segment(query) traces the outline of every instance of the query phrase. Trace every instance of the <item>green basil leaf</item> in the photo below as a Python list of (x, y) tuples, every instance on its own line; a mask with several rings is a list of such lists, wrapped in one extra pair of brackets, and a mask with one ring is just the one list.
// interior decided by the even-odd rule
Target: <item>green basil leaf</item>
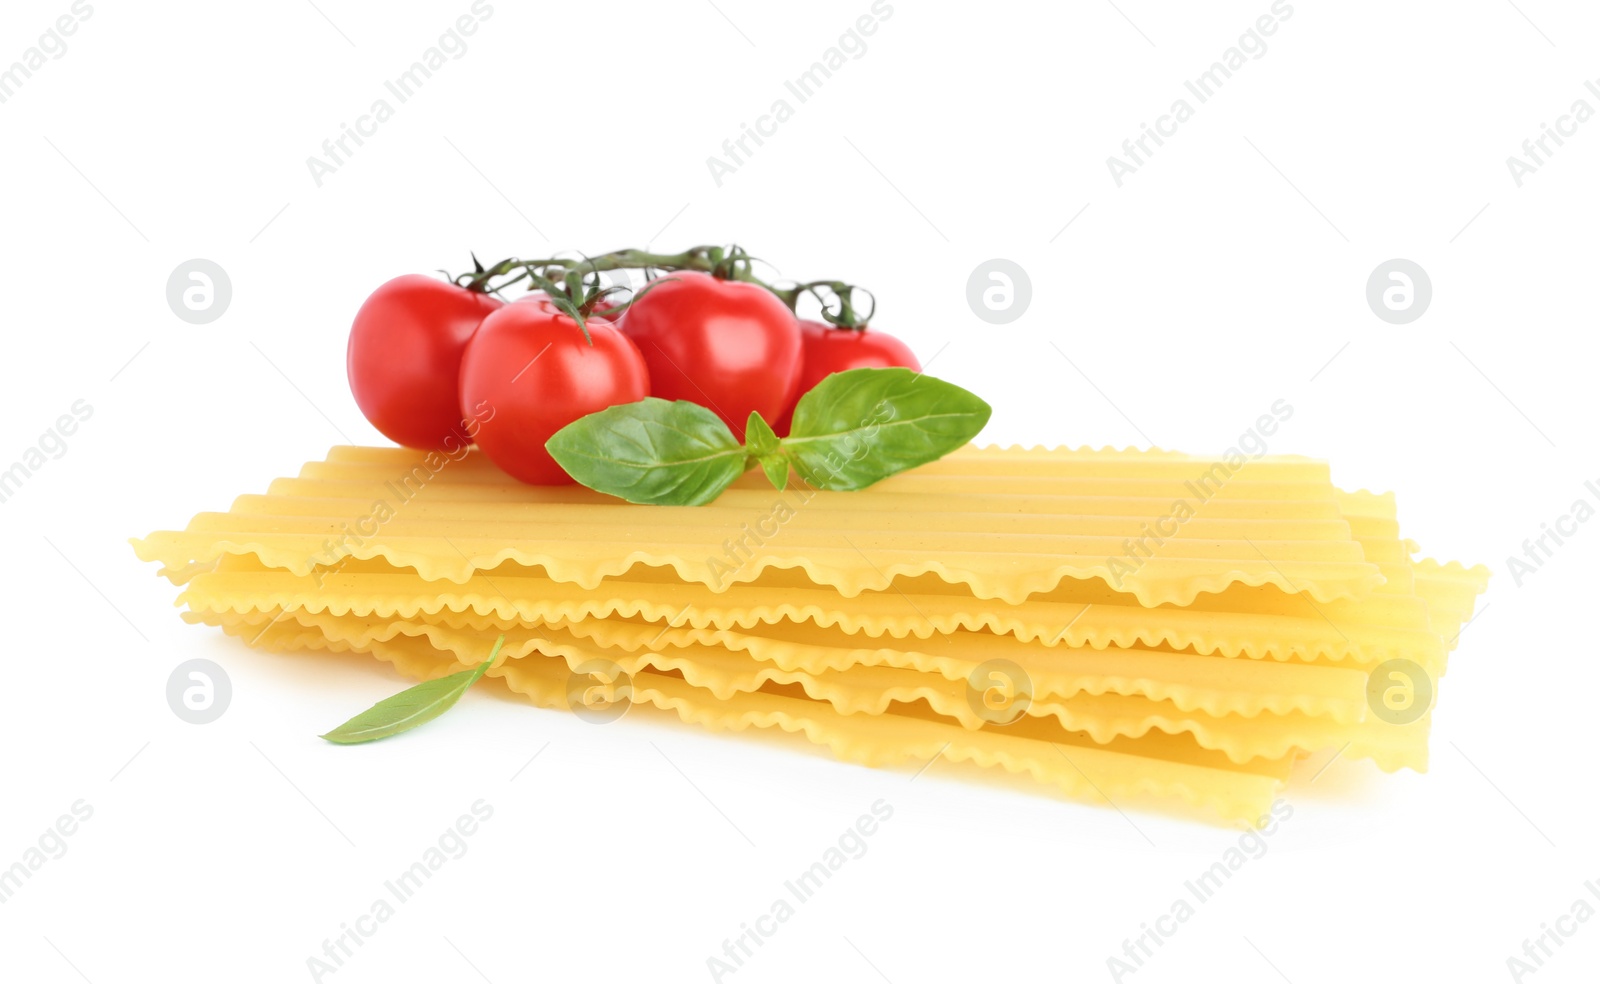
[(953, 384), (904, 368), (858, 368), (830, 375), (802, 397), (795, 410), (790, 436), (781, 440), (781, 448), (800, 476), (813, 487), (830, 490), (857, 490), (901, 471), (933, 461), (965, 445), (981, 431), (991, 415), (991, 407), (977, 396)]
[(439, 716), (455, 704), (495, 661), (505, 640), (503, 633), (497, 640), (487, 659), (471, 669), (424, 682), (383, 700), (320, 737), (338, 744), (355, 744), (377, 740), (407, 731)]
[(747, 467), (752, 463), (759, 463), (772, 485), (780, 491), (786, 487), (789, 468), (788, 460), (781, 452), (781, 442), (775, 432), (756, 411), (752, 411), (747, 421), (746, 434)]
[(775, 489), (781, 491), (786, 489), (790, 467), (790, 463), (787, 458), (780, 455), (776, 455), (763, 459), (759, 462), (766, 476)]
[(700, 505), (711, 501), (746, 470), (746, 452), (724, 422), (709, 409), (687, 401), (668, 401), (652, 397), (634, 403), (618, 405), (580, 418), (554, 434), (544, 445), (558, 464), (583, 486), (636, 503), (670, 505)]
[(748, 417), (746, 429), (746, 449), (750, 455), (759, 459), (769, 456), (778, 451), (780, 444), (778, 436), (757, 411), (752, 411)]

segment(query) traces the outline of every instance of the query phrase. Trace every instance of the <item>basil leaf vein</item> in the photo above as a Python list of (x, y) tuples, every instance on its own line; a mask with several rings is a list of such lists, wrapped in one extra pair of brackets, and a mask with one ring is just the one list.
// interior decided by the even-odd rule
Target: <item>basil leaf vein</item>
[(574, 479), (589, 488), (639, 504), (698, 505), (711, 501), (745, 470), (745, 451), (724, 422), (711, 410), (687, 401), (668, 401), (652, 397), (638, 402), (616, 406), (585, 416), (558, 431), (546, 442), (546, 450)]
[(831, 374), (804, 396), (795, 409), (791, 434), (781, 442), (796, 471), (813, 487), (832, 490), (862, 489), (901, 471), (935, 460), (971, 441), (986, 424), (993, 410), (985, 401), (956, 385), (904, 368), (865, 368)]

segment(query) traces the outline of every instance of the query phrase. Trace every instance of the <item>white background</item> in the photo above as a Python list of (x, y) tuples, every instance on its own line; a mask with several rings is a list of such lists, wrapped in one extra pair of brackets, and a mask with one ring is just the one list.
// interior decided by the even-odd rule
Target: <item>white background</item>
[[(495, 810), (469, 845), (328, 981), (710, 980), (706, 962), (880, 798), (895, 814), (848, 865), (729, 981), (1111, 980), (1106, 961), (1238, 839), (1235, 830), (1069, 802), (938, 763), (921, 776), (842, 765), (801, 743), (716, 737), (639, 712), (603, 729), (480, 691), (423, 732), (365, 748), (334, 748), (314, 736), (403, 682), (366, 659), (269, 657), (176, 617), (173, 588), (135, 560), (125, 538), (183, 524), (345, 442), (378, 443), (345, 387), (344, 333), (363, 296), (387, 277), (508, 255), (737, 241), (791, 276), (847, 278), (877, 290), (880, 328), (903, 337), (942, 375), (991, 399), (993, 441), (1221, 450), (1280, 397), (1296, 408), (1271, 449), (1329, 457), (1341, 485), (1398, 492), (1404, 529), (1431, 555), (1489, 564), (1497, 574), (1442, 686), (1429, 774), (1385, 776), (1365, 762), (1306, 763), (1289, 790), (1295, 816), (1131, 981), (1508, 980), (1507, 960), (1600, 879), (1594, 832), (1595, 580), (1600, 524), (1589, 524), (1519, 589), (1505, 563), (1600, 478), (1594, 435), (1595, 226), (1600, 120), (1589, 122), (1519, 189), (1504, 161), (1579, 98), (1600, 74), (1600, 11), (1556, 0), (1293, 3), (1293, 17), (1120, 189), (1105, 164), (1270, 7), (1268, 1), (933, 4), (900, 0), (867, 46), (719, 188), (705, 164), (868, 10), (868, 0), (517, 4), (497, 0), (483, 29), (320, 188), (305, 164), (470, 7), (468, 1), (96, 4), (67, 47), (0, 106), (0, 264), (7, 282), (0, 463), (15, 461), (78, 398), (95, 414), (0, 511), (8, 594), (0, 866), (15, 860), (77, 799), (94, 815), (0, 911), (4, 978), (22, 981), (301, 981), (311, 957), (480, 797)], [(1367, 274), (1392, 256), (1416, 260), (1432, 275), (1433, 305), (1412, 325), (1384, 324), (1365, 305)], [(218, 261), (232, 277), (232, 306), (213, 325), (184, 324), (166, 306), (167, 275), (193, 256)], [(216, 724), (184, 724), (163, 698), (168, 673), (198, 655), (228, 669), (234, 703)], [(1021, 320), (993, 327), (966, 307), (967, 275), (994, 256), (1028, 270), (1034, 299)], [(68, 10), (67, 0), (9, 0), (0, 11), (0, 67)], [(1532, 980), (1591, 980), (1600, 962), (1600, 919), (1584, 924)]]

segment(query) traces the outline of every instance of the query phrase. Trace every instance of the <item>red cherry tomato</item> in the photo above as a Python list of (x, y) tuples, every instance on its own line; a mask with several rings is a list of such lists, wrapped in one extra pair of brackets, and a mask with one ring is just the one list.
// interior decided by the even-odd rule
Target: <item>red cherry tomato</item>
[(617, 303), (608, 297), (597, 300), (592, 307), (592, 315), (603, 319), (614, 324), (619, 322), (627, 311), (618, 309)]
[(619, 404), (642, 400), (651, 392), (645, 361), (627, 337), (598, 318), (586, 321), (594, 345), (585, 340), (581, 326), (549, 304), (521, 303), (506, 305), (485, 320), (467, 346), (460, 367), (461, 414), (472, 421), (473, 435), (481, 450), (499, 467), (522, 482), (539, 485), (569, 484), (573, 481), (545, 450), (545, 442), (559, 429), (583, 416)]
[(749, 412), (756, 411), (771, 423), (792, 400), (799, 379), (801, 342), (798, 324), (789, 309), (769, 291), (754, 284), (720, 280), (703, 273), (675, 272), (647, 289), (624, 313), (620, 329), (636, 344), (649, 368), (653, 395), (668, 400), (688, 400), (712, 409), (742, 441)]
[[(609, 298), (600, 298), (592, 305), (591, 316), (601, 318), (610, 323), (616, 323), (625, 312), (618, 309), (617, 303)], [(554, 307), (548, 295), (541, 291), (534, 291), (517, 298), (513, 303), (524, 303), (541, 304), (547, 306)]]
[(864, 328), (857, 330), (837, 328), (819, 322), (802, 320), (800, 326), (802, 341), (802, 368), (795, 398), (789, 402), (780, 422), (773, 428), (782, 437), (789, 433), (794, 407), (800, 398), (830, 374), (858, 368), (906, 367), (918, 372), (922, 368), (910, 348), (894, 336)]
[(353, 395), (365, 417), (388, 438), (407, 447), (436, 449), (465, 444), (458, 388), (458, 371), (464, 346), (486, 316), (504, 305), (498, 299), (422, 275), (405, 275), (384, 283), (364, 302), (353, 322), (347, 350), (347, 371)]

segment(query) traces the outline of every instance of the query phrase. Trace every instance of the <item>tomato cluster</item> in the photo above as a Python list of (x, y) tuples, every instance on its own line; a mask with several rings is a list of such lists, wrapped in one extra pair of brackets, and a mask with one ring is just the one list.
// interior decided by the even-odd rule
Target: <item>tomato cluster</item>
[(628, 305), (597, 302), (580, 325), (571, 308), (538, 291), (508, 304), (485, 292), (418, 275), (401, 276), (380, 286), (357, 312), (349, 340), (348, 369), (353, 395), (365, 416), (382, 434), (407, 447), (450, 450), (474, 442), (496, 465), (521, 481), (542, 486), (573, 482), (544, 448), (552, 434), (585, 415), (650, 396), (695, 402), (715, 412), (742, 441), (749, 414), (756, 411), (785, 435), (798, 398), (831, 373), (862, 367), (920, 367), (910, 349), (897, 339), (862, 327), (842, 328), (800, 319), (766, 286), (693, 271), (678, 271), (654, 282)]

